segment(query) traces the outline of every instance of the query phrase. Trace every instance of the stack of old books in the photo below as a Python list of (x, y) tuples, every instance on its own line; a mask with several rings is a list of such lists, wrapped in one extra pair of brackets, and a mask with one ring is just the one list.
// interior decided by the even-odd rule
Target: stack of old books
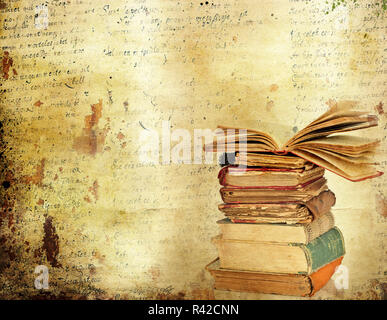
[(330, 210), (335, 202), (335, 195), (327, 188), (324, 169), (296, 156), (269, 156), (274, 162), (264, 162), (266, 155), (262, 154), (260, 162), (255, 166), (240, 168), (233, 166), (226, 166), (219, 172), (219, 180), (222, 187), (220, 191), (224, 203), (218, 206), (227, 218), (218, 222), (222, 234), (213, 239), (218, 248), (219, 258), (208, 267), (215, 279), (215, 287), (219, 289), (273, 293), (288, 295), (311, 295), (328, 281), (341, 261), (344, 254), (344, 245), (342, 236), (338, 228), (334, 227), (334, 219)]
[[(381, 175), (372, 166), (371, 156), (378, 142), (356, 137), (338, 135), (336, 133), (370, 127), (377, 124), (376, 119), (352, 108), (355, 104), (351, 102), (344, 102), (340, 105), (333, 103), (327, 112), (298, 133), (280, 148), (271, 136), (258, 131), (235, 129), (220, 127), (226, 131), (210, 145), (206, 145), (206, 150), (226, 152), (231, 143), (235, 151), (234, 163), (221, 168), (218, 176), (221, 186), (220, 193), (224, 203), (218, 206), (226, 218), (217, 222), (222, 233), (213, 240), (217, 247), (219, 257), (206, 267), (214, 277), (216, 289), (302, 296), (312, 295), (326, 284), (342, 261), (345, 252), (343, 236), (336, 226), (330, 209), (335, 203), (335, 194), (328, 189), (324, 173), (326, 168), (354, 182)], [(239, 139), (243, 133), (243, 139)]]

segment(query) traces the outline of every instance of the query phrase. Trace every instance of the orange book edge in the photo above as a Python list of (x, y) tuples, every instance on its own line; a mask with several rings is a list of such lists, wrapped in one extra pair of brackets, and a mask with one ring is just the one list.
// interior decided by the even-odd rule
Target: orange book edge
[[(343, 259), (343, 256), (326, 265), (315, 272), (308, 276), (311, 286), (311, 292), (308, 294), (303, 295), (311, 297), (318, 291), (325, 286), (335, 272), (337, 267), (340, 265)], [(211, 265), (218, 260), (219, 260), (219, 256), (205, 266), (205, 270), (209, 271), (210, 272), (209, 266)]]
[(337, 267), (340, 265), (343, 259), (343, 256), (339, 258), (326, 265), (310, 275), (309, 274), (309, 278), (311, 282), (312, 290), (310, 294), (309, 293), (310, 298), (312, 296), (323, 287), (325, 286), (335, 272)]

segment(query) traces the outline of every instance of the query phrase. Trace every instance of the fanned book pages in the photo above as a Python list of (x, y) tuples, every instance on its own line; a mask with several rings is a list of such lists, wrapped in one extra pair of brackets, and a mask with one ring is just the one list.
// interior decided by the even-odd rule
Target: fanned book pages
[(357, 103), (353, 101), (346, 101), (336, 102), (331, 100), (329, 103), (330, 109), (291, 138), (281, 146), (271, 135), (256, 130), (219, 126), (218, 134), (212, 143), (204, 145), (207, 152), (227, 152), (234, 149), (236, 153), (236, 164), (241, 164), (249, 166), (260, 166), (264, 161), (266, 168), (268, 163), (285, 162), (291, 167), (296, 160), (289, 158), (281, 160), (281, 156), (290, 153), (335, 173), (351, 181), (358, 181), (379, 176), (383, 172), (378, 172), (374, 166), (376, 164), (373, 158), (376, 148), (380, 141), (365, 138), (340, 134), (351, 131), (377, 126), (377, 116), (369, 115), (364, 111), (360, 111), (355, 108)]

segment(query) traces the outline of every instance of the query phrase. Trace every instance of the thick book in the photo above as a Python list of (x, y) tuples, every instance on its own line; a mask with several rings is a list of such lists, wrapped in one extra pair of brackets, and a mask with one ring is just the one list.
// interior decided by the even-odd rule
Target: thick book
[(223, 212), (226, 217), (230, 219), (234, 223), (283, 223), (292, 224), (296, 223), (303, 224), (313, 222), (313, 216), (304, 204), (294, 203), (263, 203), (259, 204), (243, 203), (239, 204), (223, 203), (218, 205), (218, 209)]
[(228, 219), (224, 219), (217, 221), (219, 227), (222, 235), (222, 240), (240, 240), (262, 242), (294, 243), (307, 244), (334, 227), (334, 218), (331, 212), (330, 212), (308, 224), (262, 224), (240, 223), (233, 223)]
[(223, 126), (218, 127), (217, 135), (213, 142), (204, 146), (205, 150), (209, 152), (228, 152), (234, 150), (241, 154), (238, 161), (248, 165), (248, 155), (256, 153), (267, 153), (267, 158), (290, 153), (331, 171), (351, 181), (359, 181), (381, 175), (382, 173), (376, 171), (374, 158), (375, 150), (380, 141), (349, 135), (338, 134), (345, 132), (368, 128), (378, 125), (378, 118), (374, 115), (367, 115), (367, 112), (356, 110), (356, 103), (352, 101), (343, 101), (339, 102), (329, 101), (330, 109), (303, 129), (298, 132), (286, 142), (282, 143), (278, 142), (270, 135), (256, 130), (235, 128)]
[(299, 185), (294, 188), (280, 187), (282, 188), (267, 188), (233, 187), (229, 186), (220, 188), (220, 192), (222, 199), (225, 203), (259, 203), (263, 202), (266, 203), (301, 202), (306, 202), (319, 195), (322, 191), (327, 190), (326, 179), (322, 177), (307, 182), (303, 184)]
[(232, 186), (241, 187), (258, 188), (285, 189), (285, 188), (289, 190), (294, 189), (306, 184), (310, 181), (316, 180), (324, 175), (324, 169), (317, 166), (307, 170), (303, 169), (274, 168), (256, 167), (243, 168), (232, 166), (227, 166), (220, 170), (218, 175), (219, 183), (224, 186)]
[(343, 256), (326, 265), (310, 275), (288, 274), (283, 274), (267, 273), (226, 269), (220, 268), (220, 264), (219, 257), (206, 266), (206, 270), (210, 272), (214, 279), (214, 289), (223, 290), (243, 292), (248, 292), (270, 294), (276, 294), (292, 296), (312, 296), (318, 291), (326, 285), (334, 273), (337, 267), (342, 263)]
[(315, 197), (306, 202), (290, 203), (224, 203), (219, 205), (218, 209), (224, 213), (226, 217), (235, 223), (284, 223), (291, 224), (298, 223), (300, 224), (309, 223), (329, 212), (336, 201), (334, 193), (329, 190), (325, 190)]
[(307, 244), (289, 243), (290, 244), (279, 243), (223, 239), (221, 235), (213, 239), (214, 243), (217, 245), (220, 261), (220, 267), (228, 269), (238, 270), (294, 274), (310, 274), (345, 254), (344, 242), (342, 234), (336, 226), (327, 232), (316, 238)]

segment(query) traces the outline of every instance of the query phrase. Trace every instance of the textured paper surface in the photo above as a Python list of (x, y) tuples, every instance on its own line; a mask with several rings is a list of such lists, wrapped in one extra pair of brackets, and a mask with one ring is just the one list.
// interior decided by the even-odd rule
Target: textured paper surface
[[(385, 146), (386, 57), (385, 52), (386, 18), (380, 1), (348, 1), (332, 9), (332, 1), (188, 1), (100, 1), (80, 0), (36, 2), (32, 1), (0, 0), (2, 73), (0, 82), (2, 171), (0, 230), (0, 297), (8, 299), (26, 298), (125, 299), (166, 298), (171, 299), (234, 298), (257, 299), (263, 295), (213, 292), (211, 276), (203, 268), (218, 255), (210, 239), (219, 232), (216, 222), (224, 216), (216, 209), (220, 199), (216, 164), (174, 164), (144, 165), (139, 161), (140, 135), (145, 129), (161, 132), (163, 121), (170, 121), (171, 129), (215, 128), (217, 124), (240, 126), (247, 122), (260, 130), (265, 123), (275, 136), (288, 138), (327, 109), (328, 99), (352, 99), (377, 112), (381, 126), (360, 134), (380, 138)], [(346, 255), (342, 263), (348, 270), (348, 289), (338, 289), (333, 280), (312, 299), (383, 299), (386, 288), (385, 231), (387, 214), (385, 176), (354, 184), (327, 172), (328, 185), (336, 195), (335, 220), (345, 239)], [(50, 288), (37, 290), (34, 285), (37, 265), (48, 266)]]

